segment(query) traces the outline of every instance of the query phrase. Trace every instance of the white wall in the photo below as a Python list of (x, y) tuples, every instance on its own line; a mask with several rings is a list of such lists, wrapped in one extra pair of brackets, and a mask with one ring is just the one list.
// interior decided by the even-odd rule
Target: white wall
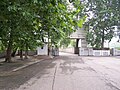
[(81, 47), (81, 39), (79, 39), (78, 46), (79, 47)]
[(47, 55), (48, 53), (48, 45), (46, 44), (42, 47), (44, 48), (38, 47), (37, 50), (37, 55)]

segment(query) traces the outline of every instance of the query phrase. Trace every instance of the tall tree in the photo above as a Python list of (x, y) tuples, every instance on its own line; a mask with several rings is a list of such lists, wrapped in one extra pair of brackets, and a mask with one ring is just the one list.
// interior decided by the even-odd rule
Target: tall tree
[(27, 1), (18, 1), (20, 0), (16, 1), (9, 1), (3, 0), (1, 1), (0, 2), (0, 9), (2, 10), (0, 10), (2, 13), (0, 14), (1, 22), (0, 21), (1, 26), (0, 28), (2, 33), (1, 33), (0, 37), (2, 42), (6, 48), (6, 62), (11, 62), (11, 54), (15, 43), (19, 43), (18, 42), (17, 40), (24, 35), (24, 39), (26, 35), (25, 29), (26, 30), (27, 30), (29, 31), (33, 29), (28, 30), (30, 28), (28, 27), (32, 27), (33, 17), (33, 11), (32, 6), (34, 6), (34, 3), (30, 2), (29, 0)]
[(86, 7), (87, 6), (85, 11), (89, 17), (89, 20), (87, 20), (85, 26), (88, 32), (87, 35), (87, 40), (90, 45), (97, 48), (102, 48), (103, 50), (104, 46), (104, 43), (106, 40), (111, 41), (112, 38), (114, 33), (113, 28), (114, 30), (113, 26), (118, 25), (119, 21), (120, 21), (119, 16), (119, 11), (120, 1), (118, 0), (100, 0), (102, 1), (96, 0), (88, 0), (84, 3), (86, 3)]
[(75, 2), (79, 0), (77, 0), (71, 1), (71, 3), (74, 7), (74, 10), (69, 10), (68, 6), (70, 3), (70, 2), (66, 0), (23, 0), (20, 1), (20, 0), (13, 1), (9, 0), (4, 0), (0, 1), (0, 12), (1, 10), (0, 17), (0, 28), (1, 32), (0, 35), (0, 39), (3, 45), (5, 46), (6, 50), (6, 62), (11, 62), (11, 54), (14, 49), (17, 48), (22, 51), (22, 50), (26, 50), (31, 49), (36, 48), (36, 46), (41, 45), (44, 43), (43, 38), (46, 37), (50, 39), (51, 39), (52, 43), (56, 44), (60, 42), (62, 37), (63, 38), (64, 38), (74, 31), (76, 29), (73, 27), (77, 26), (77, 22), (75, 19), (76, 15), (80, 12), (80, 5), (77, 5), (78, 2)]

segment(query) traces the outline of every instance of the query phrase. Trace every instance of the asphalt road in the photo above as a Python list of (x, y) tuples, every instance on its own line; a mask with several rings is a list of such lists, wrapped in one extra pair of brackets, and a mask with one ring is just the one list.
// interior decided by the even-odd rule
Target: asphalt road
[(64, 53), (61, 53), (61, 56), (58, 57), (53, 60), (45, 60), (38, 63), (30, 66), (18, 71), (5, 76), (0, 77), (0, 90), (120, 90), (120, 58), (118, 57), (81, 57), (76, 55)]

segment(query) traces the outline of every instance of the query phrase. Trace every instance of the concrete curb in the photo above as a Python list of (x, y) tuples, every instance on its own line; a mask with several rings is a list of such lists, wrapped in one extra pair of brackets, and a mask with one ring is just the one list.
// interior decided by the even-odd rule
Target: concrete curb
[(12, 70), (12, 72), (15, 72), (22, 69), (34, 64), (35, 64), (44, 60), (45, 59), (43, 59), (33, 62), (28, 63), (25, 65)]

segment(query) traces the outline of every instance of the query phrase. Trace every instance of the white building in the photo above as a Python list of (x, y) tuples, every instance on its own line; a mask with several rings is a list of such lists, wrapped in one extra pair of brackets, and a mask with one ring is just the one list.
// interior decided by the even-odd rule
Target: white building
[(84, 32), (84, 28), (79, 28), (75, 31), (77, 32), (72, 33), (70, 36), (71, 39), (76, 39), (76, 47), (74, 49), (74, 53), (77, 54), (79, 53), (79, 48), (87, 48), (86, 35), (85, 30)]
[(44, 42), (45, 42), (43, 46), (41, 47), (37, 47), (37, 55), (48, 55), (48, 39), (46, 38), (44, 38)]

